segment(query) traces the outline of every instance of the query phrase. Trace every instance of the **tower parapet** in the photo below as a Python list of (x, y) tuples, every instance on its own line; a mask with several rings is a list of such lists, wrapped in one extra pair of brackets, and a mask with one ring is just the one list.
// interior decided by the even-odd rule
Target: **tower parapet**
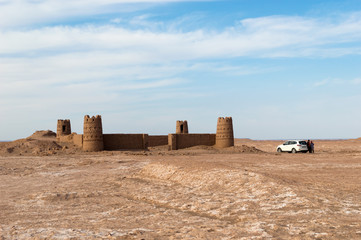
[(176, 133), (179, 134), (186, 134), (190, 133), (188, 131), (188, 124), (186, 120), (184, 121), (177, 121), (176, 124)]
[(102, 125), (102, 120), (100, 115), (89, 117), (89, 115), (85, 115), (87, 116), (84, 116), (84, 120), (83, 141), (83, 150), (86, 151), (100, 151), (104, 150), (103, 134)]
[(219, 116), (217, 124), (216, 141), (216, 147), (223, 148), (234, 146), (234, 139), (233, 128), (232, 117), (226, 117), (224, 118)]
[(58, 119), (57, 124), (57, 137), (69, 135), (71, 134), (71, 126), (70, 121), (69, 119), (61, 120), (63, 119)]

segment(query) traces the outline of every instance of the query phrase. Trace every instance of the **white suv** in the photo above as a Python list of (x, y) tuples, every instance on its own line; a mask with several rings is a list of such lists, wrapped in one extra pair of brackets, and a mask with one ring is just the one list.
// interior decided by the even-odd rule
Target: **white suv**
[(281, 145), (277, 146), (277, 152), (290, 152), (294, 153), (299, 152), (308, 152), (307, 144), (306, 141), (302, 140), (291, 140), (287, 141)]

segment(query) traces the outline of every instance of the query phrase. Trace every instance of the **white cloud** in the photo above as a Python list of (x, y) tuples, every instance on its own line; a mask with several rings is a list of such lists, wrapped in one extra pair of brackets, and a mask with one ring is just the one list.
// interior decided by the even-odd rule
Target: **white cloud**
[(361, 78), (357, 78), (352, 80), (352, 84), (356, 85), (360, 85), (361, 83)]
[(315, 82), (314, 85), (316, 87), (318, 87), (326, 85), (329, 83), (329, 80), (321, 80), (323, 81)]
[(42, 24), (51, 22), (55, 22), (75, 17), (81, 17), (101, 14), (114, 13), (131, 12), (146, 8), (153, 4), (190, 1), (206, 1), (204, 0), (104, 0), (100, 1), (96, 0), (40, 0), (36, 1), (28, 0), (4, 0), (0, 2), (0, 28), (4, 28), (22, 26), (30, 26), (33, 24)]
[[(211, 58), (227, 58), (247, 56), (256, 57), (294, 57), (317, 56), (321, 57), (334, 56), (341, 56), (347, 54), (360, 54), (361, 50), (360, 46), (343, 46), (338, 44), (349, 43), (359, 43), (361, 39), (361, 13), (355, 13), (348, 18), (339, 20), (335, 23), (318, 19), (307, 19), (299, 17), (268, 17), (242, 20), (240, 26), (229, 28), (219, 31), (208, 32), (201, 29), (187, 32), (161, 31), (145, 29), (141, 30), (134, 30), (108, 25), (101, 26), (89, 25), (67, 27), (63, 26), (47, 27), (31, 30), (4, 30), (0, 32), (0, 54), (7, 55), (21, 54), (25, 55), (52, 54), (59, 52), (81, 52), (106, 51), (123, 55), (129, 55), (130, 60), (137, 59), (141, 62), (147, 61), (152, 62), (162, 62)], [(142, 21), (143, 26), (147, 25), (146, 16), (142, 16), (136, 21)]]
[(321, 81), (316, 82), (312, 85), (315, 87), (318, 87), (328, 85), (336, 86), (340, 86), (344, 85), (345, 86), (360, 85), (361, 83), (361, 78), (349, 79), (340, 79), (336, 78), (338, 79), (325, 79)]

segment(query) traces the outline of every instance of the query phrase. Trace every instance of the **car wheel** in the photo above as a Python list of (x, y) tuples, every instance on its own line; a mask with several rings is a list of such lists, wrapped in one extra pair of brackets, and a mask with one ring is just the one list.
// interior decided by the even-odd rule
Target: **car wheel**
[(294, 153), (296, 153), (296, 149), (293, 148), (291, 152)]
[(277, 152), (281, 153), (283, 151), (281, 150), (283, 149), (279, 148), (278, 147)]

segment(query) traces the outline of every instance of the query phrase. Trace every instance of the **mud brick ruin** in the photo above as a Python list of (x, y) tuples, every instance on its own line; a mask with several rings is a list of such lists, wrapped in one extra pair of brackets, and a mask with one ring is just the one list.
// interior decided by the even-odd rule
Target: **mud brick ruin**
[(90, 118), (88, 114), (84, 117), (83, 138), (83, 150), (86, 151), (100, 151), (104, 150), (104, 142), (103, 137), (102, 122), (100, 114), (94, 117), (94, 116)]
[(85, 151), (92, 152), (107, 150), (145, 150), (149, 147), (168, 145), (168, 150), (176, 150), (200, 145), (213, 146), (220, 148), (224, 148), (234, 146), (233, 124), (231, 117), (218, 117), (216, 134), (190, 134), (188, 130), (188, 121), (176, 121), (176, 133), (172, 133), (167, 135), (130, 134), (122, 134), (118, 133), (114, 134), (103, 134), (102, 119), (100, 115), (90, 117), (89, 115), (84, 116), (83, 134), (71, 133), (70, 120), (58, 120), (57, 129), (57, 141), (62, 142), (70, 142), (80, 147)]
[(176, 124), (176, 133), (179, 134), (188, 134), (188, 122), (186, 121), (177, 121)]
[(218, 120), (216, 136), (216, 143), (217, 147), (222, 148), (231, 147), (229, 146), (234, 146), (234, 142), (233, 127), (232, 118), (230, 117), (225, 117), (227, 118), (220, 117)]
[(68, 119), (64, 120), (58, 120), (57, 127), (57, 136), (63, 136), (71, 134), (71, 129), (70, 120)]

